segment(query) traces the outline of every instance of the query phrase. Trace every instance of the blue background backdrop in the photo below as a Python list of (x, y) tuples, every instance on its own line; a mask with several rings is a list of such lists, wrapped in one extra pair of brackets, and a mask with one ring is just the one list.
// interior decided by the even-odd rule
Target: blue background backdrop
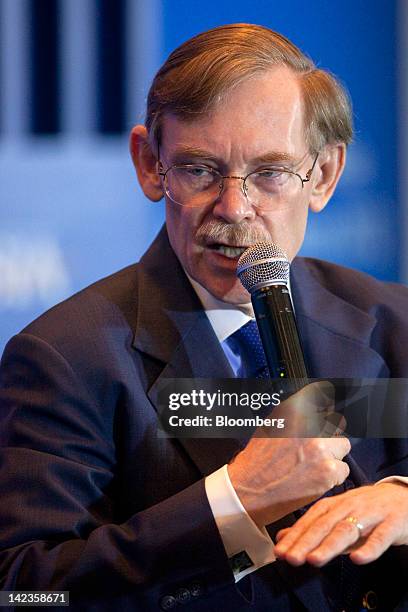
[[(7, 339), (48, 307), (91, 282), (138, 259), (163, 222), (163, 205), (146, 202), (138, 187), (127, 149), (127, 134), (131, 126), (143, 118), (145, 94), (153, 74), (171, 50), (193, 34), (223, 23), (242, 21), (265, 24), (289, 37), (314, 59), (317, 64), (334, 72), (346, 85), (353, 99), (356, 135), (349, 152), (348, 168), (330, 205), (319, 215), (312, 215), (302, 253), (325, 258), (369, 272), (381, 279), (405, 281), (404, 180), (400, 134), (406, 131), (403, 97), (406, 54), (403, 37), (404, 4), (386, 0), (344, 0), (337, 2), (322, 0), (276, 2), (208, 1), (204, 3), (163, 0), (50, 0), (55, 7), (55, 42), (47, 20), (45, 35), (39, 28), (38, 0), (0, 0), (0, 354)], [(56, 93), (52, 108), (59, 120), (50, 130), (38, 118), (50, 119), (51, 92)], [(54, 85), (50, 82), (52, 49), (56, 56)], [(50, 40), (51, 51), (44, 52), (44, 40)], [(117, 125), (108, 124), (111, 118), (120, 117)]]

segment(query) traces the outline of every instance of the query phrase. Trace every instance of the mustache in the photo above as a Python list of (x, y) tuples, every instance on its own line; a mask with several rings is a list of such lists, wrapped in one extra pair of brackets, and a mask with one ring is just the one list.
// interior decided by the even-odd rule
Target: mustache
[(198, 229), (195, 236), (198, 243), (203, 246), (214, 243), (219, 243), (231, 246), (235, 246), (248, 247), (257, 242), (271, 242), (271, 237), (264, 229), (254, 226), (250, 223), (244, 221), (238, 224), (230, 224), (220, 221), (214, 220), (210, 220), (203, 223)]

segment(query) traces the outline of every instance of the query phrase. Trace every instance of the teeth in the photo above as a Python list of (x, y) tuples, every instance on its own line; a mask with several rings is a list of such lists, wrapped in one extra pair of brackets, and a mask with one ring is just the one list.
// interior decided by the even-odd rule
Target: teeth
[(235, 258), (241, 255), (246, 249), (246, 247), (233, 247), (222, 245), (217, 245), (215, 249), (216, 250), (221, 253), (225, 256), (229, 258)]

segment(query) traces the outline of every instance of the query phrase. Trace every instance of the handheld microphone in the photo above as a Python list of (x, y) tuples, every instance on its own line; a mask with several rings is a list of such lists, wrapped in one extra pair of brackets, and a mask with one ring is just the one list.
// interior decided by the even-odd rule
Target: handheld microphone
[(257, 323), (271, 378), (280, 379), (290, 379), (296, 388), (300, 388), (307, 384), (307, 370), (289, 290), (289, 278), (290, 264), (284, 251), (273, 243), (259, 242), (248, 248), (239, 258), (237, 268), (237, 274), (241, 282), (250, 294)]
[[(285, 391), (291, 393), (299, 390), (308, 384), (308, 375), (289, 290), (289, 280), (290, 264), (286, 255), (281, 248), (272, 243), (260, 242), (249, 247), (239, 258), (237, 268), (237, 274), (241, 282), (250, 294), (259, 331), (271, 378), (278, 378), (284, 381)], [(367, 478), (351, 454), (342, 459), (349, 465), (351, 478), (355, 484), (359, 486), (367, 483)]]

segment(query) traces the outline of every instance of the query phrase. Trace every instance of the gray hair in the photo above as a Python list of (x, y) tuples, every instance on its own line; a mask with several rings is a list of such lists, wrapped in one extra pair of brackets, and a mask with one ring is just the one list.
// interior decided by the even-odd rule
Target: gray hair
[(304, 122), (305, 138), (311, 152), (316, 154), (327, 144), (350, 143), (353, 135), (351, 103), (347, 92), (337, 79), (327, 71), (320, 69), (290, 41), (282, 35), (262, 26), (239, 23), (217, 27), (202, 33), (190, 39), (173, 51), (155, 76), (148, 95), (146, 117), (145, 122), (151, 142), (159, 142), (163, 118), (166, 113), (170, 113), (181, 119), (192, 120), (197, 116), (210, 112), (221, 96), (243, 81), (281, 64), (288, 67), (299, 77), (304, 105)]

